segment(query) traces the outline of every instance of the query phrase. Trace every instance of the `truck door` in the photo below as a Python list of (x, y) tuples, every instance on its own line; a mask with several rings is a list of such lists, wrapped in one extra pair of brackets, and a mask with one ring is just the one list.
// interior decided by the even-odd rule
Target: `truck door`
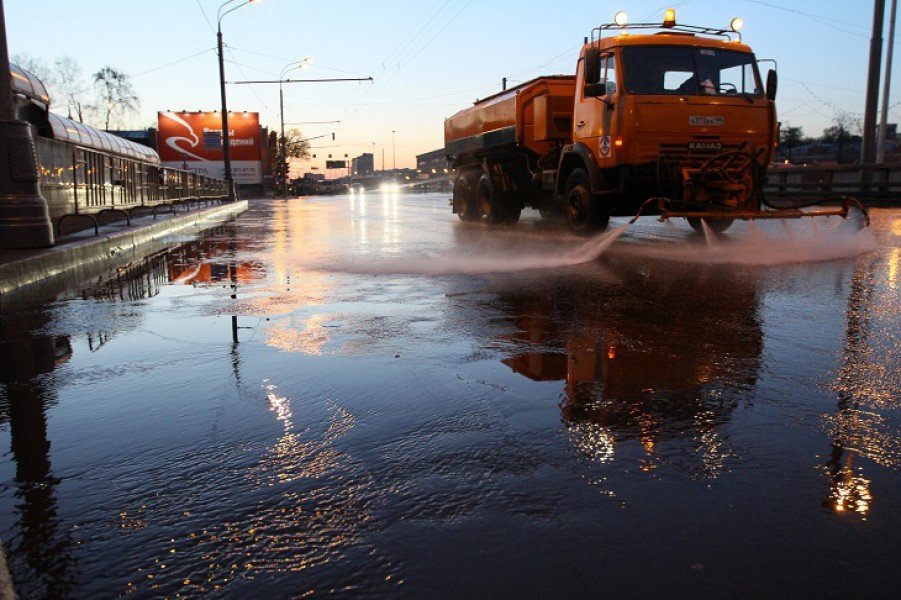
[(619, 94), (616, 57), (612, 52), (601, 55), (601, 79), (605, 87), (603, 95), (596, 97), (586, 97), (584, 86), (579, 86), (580, 101), (576, 111), (574, 127), (574, 141), (584, 143), (598, 159), (601, 167), (612, 166), (615, 139), (614, 124), (614, 115)]
[(614, 115), (617, 108), (618, 95), (618, 86), (616, 58), (613, 53), (605, 57), (602, 69), (606, 88), (606, 94), (599, 99), (602, 104), (598, 107), (600, 111), (599, 118), (599, 134), (598, 147), (601, 166), (611, 166), (614, 158), (616, 133), (614, 129)]

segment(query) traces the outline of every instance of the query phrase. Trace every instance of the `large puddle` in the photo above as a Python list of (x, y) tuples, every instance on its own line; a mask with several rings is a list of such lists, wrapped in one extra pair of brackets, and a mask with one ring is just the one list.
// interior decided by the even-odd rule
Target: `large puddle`
[(530, 217), (511, 230), (458, 224), (442, 194), (261, 201), (236, 221), (119, 270), (0, 316), (0, 536), (20, 597), (199, 596), (589, 596), (718, 595), (737, 588), (752, 596), (890, 595), (897, 586), (894, 562), (901, 524), (899, 376), (901, 256), (901, 212), (875, 210), (872, 230), (835, 220), (737, 225), (722, 238), (706, 239), (682, 223), (660, 224), (652, 217), (583, 241)]

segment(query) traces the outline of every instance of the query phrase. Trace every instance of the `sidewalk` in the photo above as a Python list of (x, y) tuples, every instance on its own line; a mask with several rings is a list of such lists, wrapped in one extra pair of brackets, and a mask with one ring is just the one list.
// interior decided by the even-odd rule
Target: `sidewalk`
[(125, 264), (165, 247), (168, 238), (176, 234), (196, 235), (247, 210), (248, 200), (172, 214), (160, 214), (155, 221), (151, 215), (133, 219), (130, 228), (122, 221), (100, 227), (100, 236), (94, 236), (93, 228), (57, 239), (57, 245), (51, 248), (32, 250), (0, 250), (0, 312), (6, 312), (11, 308), (30, 299), (49, 298), (84, 279)]

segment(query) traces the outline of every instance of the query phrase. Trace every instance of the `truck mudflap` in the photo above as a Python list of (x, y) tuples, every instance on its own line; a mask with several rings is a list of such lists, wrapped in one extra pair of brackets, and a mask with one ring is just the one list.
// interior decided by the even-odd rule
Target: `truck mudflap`
[(828, 204), (840, 202), (840, 207), (803, 210), (798, 206), (778, 207), (772, 205), (758, 210), (718, 208), (690, 208), (681, 203), (665, 197), (650, 198), (644, 203), (630, 224), (634, 224), (648, 208), (655, 205), (661, 222), (674, 218), (700, 219), (713, 221), (722, 220), (792, 219), (838, 216), (847, 219), (852, 209), (857, 209), (863, 216), (865, 227), (870, 225), (869, 213), (857, 198), (846, 196), (836, 196), (823, 199), (816, 204)]

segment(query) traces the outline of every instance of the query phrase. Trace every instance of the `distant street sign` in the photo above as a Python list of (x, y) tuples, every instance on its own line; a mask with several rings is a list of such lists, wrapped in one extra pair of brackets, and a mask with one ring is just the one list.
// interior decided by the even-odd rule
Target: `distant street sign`
[(347, 169), (347, 161), (342, 161), (333, 160), (326, 162), (326, 169)]

